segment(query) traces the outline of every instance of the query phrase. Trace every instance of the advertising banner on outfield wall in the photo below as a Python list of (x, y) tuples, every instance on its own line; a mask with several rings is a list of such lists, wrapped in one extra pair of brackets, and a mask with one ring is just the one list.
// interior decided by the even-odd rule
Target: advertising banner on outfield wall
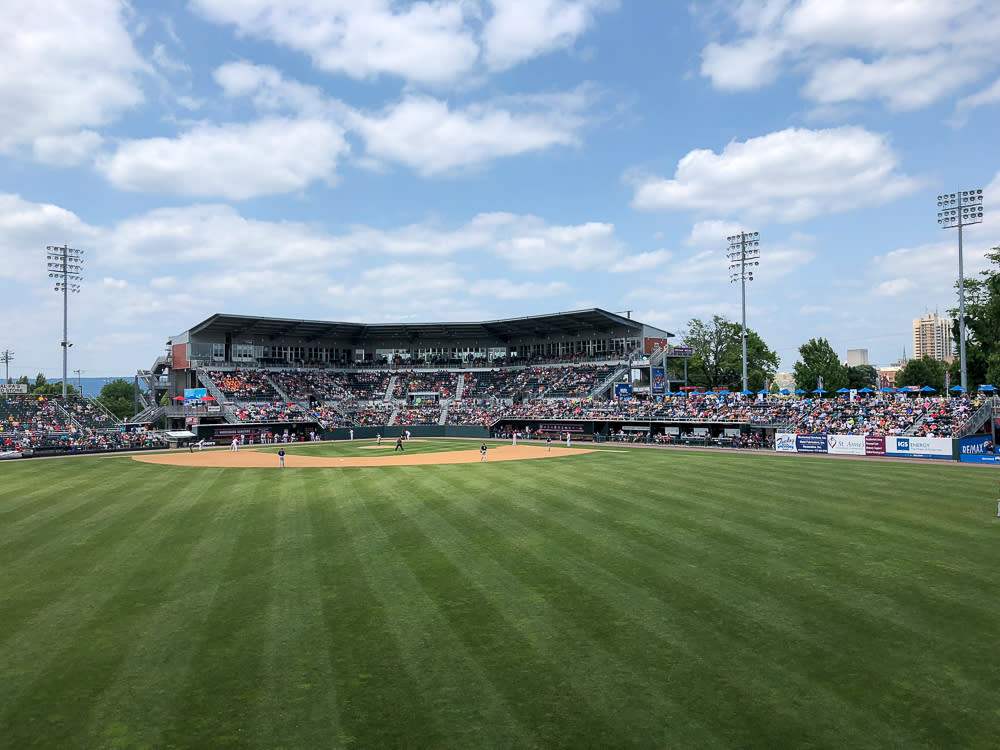
[(800, 434), (795, 436), (796, 452), (801, 453), (828, 453), (827, 434)]
[(865, 444), (865, 436), (861, 435), (834, 435), (832, 434), (827, 436), (828, 450), (829, 454), (848, 455), (866, 455)]
[(865, 454), (869, 456), (886, 456), (886, 449), (885, 438), (882, 436), (866, 436), (864, 437), (865, 443)]
[(960, 458), (961, 462), (986, 463), (1000, 463), (1000, 456), (997, 455), (994, 444), (989, 436), (977, 436), (975, 437), (963, 438), (959, 440)]
[(885, 440), (886, 448), (886, 455), (896, 457), (951, 459), (953, 455), (951, 438), (930, 438), (911, 436), (887, 436)]
[(795, 434), (787, 433), (777, 433), (775, 436), (775, 450), (778, 452), (796, 452), (796, 447)]

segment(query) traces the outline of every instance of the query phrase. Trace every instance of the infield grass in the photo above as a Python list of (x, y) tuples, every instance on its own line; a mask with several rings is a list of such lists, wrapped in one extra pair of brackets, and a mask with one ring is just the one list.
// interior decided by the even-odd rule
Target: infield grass
[[(0, 747), (324, 748), (995, 747), (1000, 676), (994, 651), (1000, 626), (1000, 522), (995, 518), (998, 474), (990, 467), (620, 448), (568, 457), (509, 463), (376, 468), (246, 469), (186, 468), (141, 464), (119, 456), (0, 463)], [(475, 450), (477, 443), (421, 440), (408, 443), (406, 451)], [(286, 448), (342, 455), (372, 455), (357, 442)]]

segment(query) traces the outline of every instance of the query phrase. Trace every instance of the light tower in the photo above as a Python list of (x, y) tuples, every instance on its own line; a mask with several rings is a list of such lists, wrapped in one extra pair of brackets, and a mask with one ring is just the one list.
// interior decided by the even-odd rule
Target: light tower
[(753, 280), (753, 268), (759, 265), (759, 232), (741, 232), (727, 238), (729, 245), (727, 256), (730, 262), (730, 282), (741, 281), (742, 315), (742, 391), (748, 391), (747, 360), (746, 292), (746, 282)]
[(47, 246), (48, 276), (55, 280), (55, 291), (62, 292), (64, 312), (63, 319), (63, 337), (61, 344), (63, 352), (62, 397), (65, 401), (67, 394), (67, 380), (68, 348), (72, 345), (68, 340), (68, 293), (79, 293), (84, 251), (65, 246)]
[(944, 229), (958, 227), (959, 290), (959, 334), (961, 385), (963, 389), (968, 389), (967, 376), (965, 318), (963, 248), (963, 226), (983, 222), (983, 190), (977, 189), (937, 195), (938, 212), (937, 217), (939, 226)]

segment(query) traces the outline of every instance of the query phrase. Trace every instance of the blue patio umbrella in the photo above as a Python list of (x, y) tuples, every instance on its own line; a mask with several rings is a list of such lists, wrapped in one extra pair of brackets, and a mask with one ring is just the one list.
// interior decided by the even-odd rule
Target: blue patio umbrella
[(933, 388), (925, 385), (919, 389), (919, 392), (936, 392), (936, 389)]
[(990, 392), (998, 390), (995, 386), (991, 385), (981, 385), (978, 390), (981, 391), (985, 391)]
[(778, 394), (785, 395), (790, 395), (791, 393), (790, 389), (784, 388), (786, 389), (781, 389)]
[(751, 391), (749, 390), (745, 390), (741, 392), (741, 395), (750, 396), (754, 395), (755, 394)]
[(730, 393), (728, 390), (724, 389), (715, 393), (717, 394), (715, 395), (729, 395)]
[(816, 394), (823, 394), (827, 393), (826, 389), (818, 388), (811, 393)]
[(756, 395), (770, 395), (769, 391), (765, 389), (760, 390)]
[(849, 393), (850, 391), (851, 390), (845, 387), (841, 387), (843, 388), (837, 390), (836, 393)]
[(955, 385), (950, 388), (949, 391), (954, 392), (965, 392), (966, 389), (964, 388), (960, 385)]
[(794, 391), (795, 394), (805, 394), (808, 393), (804, 390), (800, 388)]
[(857, 392), (860, 393), (873, 393), (874, 391), (868, 387), (864, 387)]
[(896, 390), (890, 387), (882, 387), (884, 388), (880, 388), (878, 392), (883, 393), (894, 393), (895, 391)]

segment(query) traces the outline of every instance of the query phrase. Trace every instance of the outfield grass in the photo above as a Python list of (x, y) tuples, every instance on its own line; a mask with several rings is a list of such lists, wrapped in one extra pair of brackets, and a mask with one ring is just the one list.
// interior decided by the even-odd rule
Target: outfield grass
[[(139, 464), (123, 456), (0, 463), (0, 748), (96, 747), (425, 748), (996, 747), (1000, 675), (994, 654), (1000, 623), (1000, 522), (995, 517), (998, 473), (993, 467), (894, 463), (646, 449), (623, 449), (536, 461), (421, 467), (329, 469), (199, 469)], [(357, 455), (366, 441), (307, 449)], [(454, 443), (420, 440), (406, 450), (442, 450)]]

